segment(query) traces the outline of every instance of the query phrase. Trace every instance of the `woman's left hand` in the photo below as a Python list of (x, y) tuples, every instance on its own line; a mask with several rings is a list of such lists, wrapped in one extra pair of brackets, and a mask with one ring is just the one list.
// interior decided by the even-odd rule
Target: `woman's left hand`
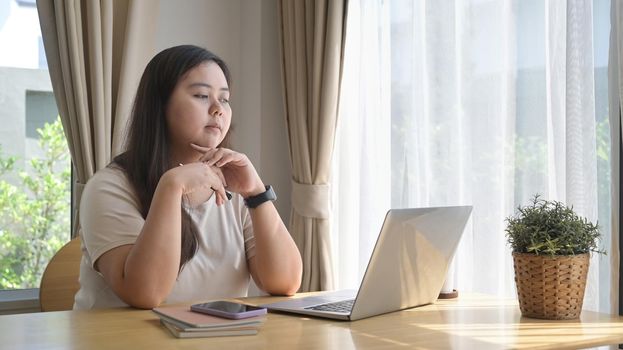
[(206, 163), (210, 166), (214, 165), (220, 168), (225, 179), (227, 190), (241, 194), (245, 198), (265, 191), (264, 185), (255, 168), (246, 155), (226, 148), (210, 148), (204, 147), (191, 143), (191, 147), (204, 155), (199, 160)]

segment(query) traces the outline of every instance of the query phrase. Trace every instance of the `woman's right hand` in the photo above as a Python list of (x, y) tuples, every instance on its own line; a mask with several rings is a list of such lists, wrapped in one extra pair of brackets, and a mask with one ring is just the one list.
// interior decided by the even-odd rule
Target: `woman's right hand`
[(213, 193), (216, 193), (216, 204), (221, 205), (225, 203), (227, 198), (225, 191), (226, 182), (220, 168), (215, 166), (211, 166), (203, 162), (195, 162), (178, 166), (169, 170), (163, 175), (162, 180), (169, 181), (181, 189), (183, 203), (189, 207), (193, 208), (205, 202), (211, 197)]

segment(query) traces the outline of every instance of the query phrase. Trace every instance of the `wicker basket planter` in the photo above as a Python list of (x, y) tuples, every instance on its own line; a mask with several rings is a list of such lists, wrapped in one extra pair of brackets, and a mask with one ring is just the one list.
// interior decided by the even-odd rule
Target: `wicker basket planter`
[(554, 256), (519, 253), (513, 253), (515, 277), (520, 308), (523, 316), (542, 319), (574, 319), (579, 317), (582, 309), (584, 294), (589, 266), (589, 254)]

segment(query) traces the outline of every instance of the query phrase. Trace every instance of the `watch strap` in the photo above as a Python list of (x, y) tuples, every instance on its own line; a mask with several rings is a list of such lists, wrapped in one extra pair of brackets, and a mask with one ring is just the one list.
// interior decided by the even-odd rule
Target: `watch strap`
[(273, 201), (277, 199), (276, 194), (271, 185), (265, 186), (266, 191), (256, 195), (244, 199), (244, 202), (247, 207), (252, 209), (267, 201)]

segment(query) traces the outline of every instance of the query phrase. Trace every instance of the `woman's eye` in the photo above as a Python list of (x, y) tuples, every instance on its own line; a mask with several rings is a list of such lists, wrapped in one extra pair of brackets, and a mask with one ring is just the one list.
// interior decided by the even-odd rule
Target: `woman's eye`
[(193, 96), (200, 99), (208, 99), (208, 95), (196, 94)]
[(220, 101), (222, 103), (228, 104), (229, 103), (229, 99), (223, 98), (221, 98)]

